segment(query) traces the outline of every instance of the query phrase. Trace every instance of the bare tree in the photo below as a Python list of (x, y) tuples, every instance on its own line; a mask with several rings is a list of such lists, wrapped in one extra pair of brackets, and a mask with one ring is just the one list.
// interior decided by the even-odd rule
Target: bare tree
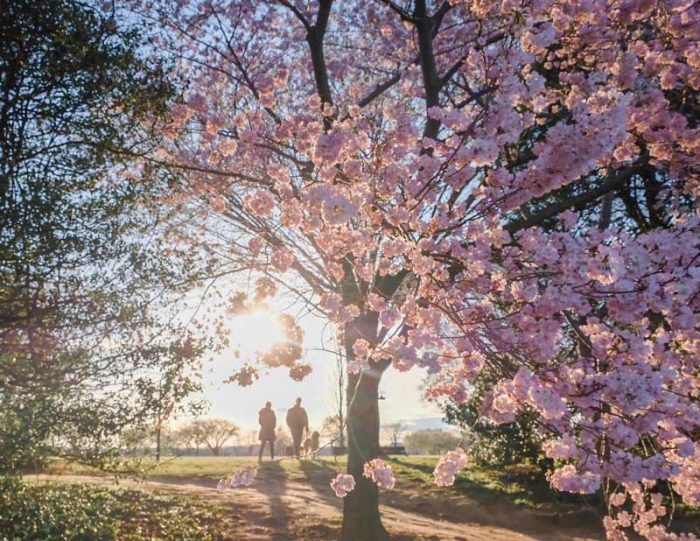
[(195, 427), (195, 437), (202, 439), (215, 456), (219, 456), (222, 448), (232, 437), (238, 434), (239, 430), (237, 426), (231, 422), (225, 419), (203, 419), (197, 420), (192, 423)]
[(345, 360), (339, 350), (335, 356), (335, 368), (330, 376), (331, 402), (334, 413), (324, 419), (322, 430), (324, 437), (335, 440), (340, 447), (345, 447), (345, 427), (346, 421), (345, 406), (346, 384), (346, 373)]
[(194, 423), (190, 423), (181, 427), (174, 432), (172, 436), (172, 440), (178, 447), (182, 447), (189, 450), (194, 447), (196, 450), (196, 455), (199, 455), (199, 449), (204, 442), (201, 431), (199, 426)]
[(260, 432), (256, 429), (252, 429), (246, 431), (244, 439), (245, 443), (249, 448), (248, 455), (253, 456), (254, 454), (254, 450), (259, 443), (258, 434)]
[(338, 441), (340, 446), (344, 448), (344, 419), (337, 414), (331, 415), (324, 418), (321, 431), (322, 437), (328, 440)]
[(383, 430), (389, 439), (392, 446), (397, 446), (404, 432), (406, 431), (407, 427), (402, 421), (391, 423), (383, 426)]

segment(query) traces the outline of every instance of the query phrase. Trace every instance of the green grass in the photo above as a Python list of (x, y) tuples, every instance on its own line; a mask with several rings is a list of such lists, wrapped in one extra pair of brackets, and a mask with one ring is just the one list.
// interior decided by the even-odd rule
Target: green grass
[[(523, 466), (509, 467), (498, 470), (472, 466), (457, 476), (455, 487), (443, 488), (434, 486), (432, 473), (439, 457), (431, 456), (394, 456), (387, 459), (395, 472), (398, 488), (404, 483), (413, 490), (418, 489), (436, 496), (446, 493), (465, 496), (472, 500), (488, 503), (506, 500), (533, 508), (547, 508), (567, 506), (596, 505), (595, 497), (586, 498), (553, 492), (541, 473), (535, 467)], [(217, 479), (228, 476), (232, 471), (257, 464), (257, 457), (195, 457), (166, 457), (159, 462), (145, 461), (139, 464), (140, 471), (147, 477), (163, 477)], [(346, 457), (320, 457), (315, 461), (298, 461), (294, 459), (285, 459), (278, 463), (288, 479), (294, 481), (302, 481), (309, 476), (310, 464), (314, 464), (314, 476), (332, 476), (337, 471), (345, 471)], [(49, 473), (78, 475), (82, 474), (93, 475), (100, 472), (90, 468), (56, 462), (49, 469)], [(301, 469), (303, 464), (307, 464), (306, 470)]]
[[(391, 456), (386, 459), (394, 470), (397, 481), (394, 490), (382, 491), (382, 502), (400, 509), (450, 520), (459, 520), (481, 508), (481, 518), (491, 516), (507, 516), (518, 509), (527, 510), (530, 516), (561, 525), (590, 529), (598, 525), (605, 511), (599, 496), (585, 496), (556, 492), (550, 488), (542, 472), (533, 466), (527, 464), (496, 469), (472, 465), (458, 475), (453, 487), (436, 487), (433, 482), (433, 471), (439, 456)], [(239, 469), (257, 464), (257, 457), (166, 457), (159, 462), (149, 461), (139, 463), (144, 477), (164, 481), (186, 480), (213, 486), (214, 480), (222, 478)], [(258, 478), (264, 487), (267, 482), (285, 483), (289, 482), (304, 483), (320, 497), (333, 499), (328, 483), (336, 473), (345, 471), (346, 457), (320, 457), (315, 461), (290, 459), (272, 463), (266, 460), (260, 468)], [(57, 461), (51, 465), (49, 473), (78, 475), (82, 474), (95, 475), (95, 470)], [(678, 523), (685, 530), (698, 518), (698, 510), (677, 509)], [(325, 539), (325, 533), (308, 530), (302, 538)], [(216, 525), (215, 517), (210, 515), (208, 521)], [(325, 525), (332, 530), (336, 525)]]
[(165, 539), (175, 541), (210, 541), (228, 538), (224, 534), (237, 528), (242, 519), (229, 507), (226, 511), (219, 505), (191, 498), (162, 493), (153, 493), (92, 485), (48, 483), (27, 483), (8, 478), (0, 478), (0, 541), (152, 541)]
[(397, 479), (406, 479), (422, 485), (422, 489), (434, 493), (446, 491), (451, 494), (464, 496), (483, 503), (496, 503), (506, 500), (516, 504), (540, 509), (547, 508), (555, 508), (562, 510), (569, 506), (579, 507), (583, 504), (587, 506), (595, 506), (599, 503), (595, 496), (584, 498), (574, 495), (558, 493), (551, 490), (542, 473), (535, 467), (524, 465), (506, 467), (499, 469), (485, 468), (472, 465), (458, 475), (453, 487), (443, 488), (434, 485), (432, 473), (439, 457), (392, 457), (389, 461), (395, 472)]
[(251, 457), (233, 457), (195, 456), (180, 457), (172, 456), (164, 456), (157, 462), (152, 459), (137, 459), (125, 462), (118, 472), (104, 471), (85, 465), (58, 460), (51, 461), (44, 473), (59, 475), (87, 475), (110, 476), (116, 473), (121, 475), (138, 477), (143, 476), (162, 476), (185, 477), (220, 478), (228, 474), (230, 470), (256, 464), (258, 459)]
[[(434, 486), (432, 473), (439, 457), (433, 456), (391, 456), (387, 460), (394, 470), (397, 480), (397, 490), (403, 486), (408, 490), (421, 492), (427, 495), (438, 497), (448, 494), (487, 504), (506, 501), (536, 509), (563, 511), (582, 507), (595, 507), (600, 503), (595, 496), (585, 497), (551, 491), (542, 473), (534, 467), (526, 466), (507, 467), (499, 470), (471, 466), (459, 475), (453, 487), (445, 488)], [(164, 457), (159, 463), (149, 462), (143, 464), (146, 476), (186, 478), (219, 479), (242, 467), (257, 465), (256, 457)], [(278, 463), (287, 480), (302, 482), (309, 479), (315, 481), (332, 477), (336, 472), (345, 471), (346, 457), (320, 457), (315, 461), (298, 461), (294, 459), (284, 459)]]
[[(459, 474), (453, 487), (438, 487), (434, 485), (432, 473), (439, 457), (435, 456), (391, 456), (387, 460), (394, 470), (397, 481), (396, 491), (418, 492), (427, 497), (444, 497), (448, 495), (487, 505), (508, 502), (513, 504), (543, 511), (561, 513), (586, 509), (598, 513), (603, 511), (601, 499), (598, 495), (584, 496), (553, 491), (539, 469), (530, 465), (509, 466), (500, 469), (479, 467), (472, 465)], [(197, 478), (211, 480), (222, 478), (239, 469), (257, 464), (257, 457), (199, 457), (195, 456), (181, 457), (165, 456), (160, 462), (148, 461), (139, 463), (144, 477)], [(286, 480), (300, 482), (311, 481), (319, 486), (328, 482), (334, 474), (345, 470), (346, 457), (320, 457), (314, 461), (299, 461), (295, 459), (284, 459), (276, 464), (274, 472), (267, 467), (266, 475), (284, 475)], [(97, 474), (96, 470), (55, 461), (49, 469), (49, 473), (80, 474)]]

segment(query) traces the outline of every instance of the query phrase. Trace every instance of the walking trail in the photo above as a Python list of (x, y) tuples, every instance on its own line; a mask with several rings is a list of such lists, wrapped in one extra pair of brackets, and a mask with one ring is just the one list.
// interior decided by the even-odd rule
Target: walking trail
[[(279, 466), (267, 465), (261, 469), (253, 486), (224, 491), (216, 491), (216, 480), (204, 477), (151, 477), (146, 481), (120, 480), (119, 486), (155, 491), (165, 491), (203, 499), (222, 505), (240, 518), (241, 529), (231, 533), (231, 540), (252, 541), (332, 540), (336, 538), (342, 512), (342, 500), (335, 497), (328, 483), (330, 474), (311, 465), (303, 467), (305, 478), (293, 476)], [(591, 512), (582, 523), (581, 517), (542, 513), (516, 506), (506, 501), (493, 504), (484, 504), (446, 494), (442, 497), (426, 496), (417, 491), (388, 491), (383, 493), (381, 510), (385, 525), (395, 541), (579, 541), (603, 539), (599, 519)], [(82, 475), (36, 475), (35, 480), (105, 484), (115, 482), (109, 477)]]

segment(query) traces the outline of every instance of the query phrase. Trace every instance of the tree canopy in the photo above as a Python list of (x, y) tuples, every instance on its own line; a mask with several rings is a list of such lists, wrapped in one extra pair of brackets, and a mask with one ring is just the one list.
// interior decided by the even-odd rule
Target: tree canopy
[[(177, 58), (179, 72), (191, 82), (188, 99), (173, 108), (167, 143), (153, 159), (187, 172), (188, 216), (198, 211), (187, 239), (224, 268), (250, 271), (250, 298), (258, 301), (282, 291), (337, 326), (348, 367), (348, 471), (333, 483), (344, 500), (343, 540), (385, 539), (378, 508), (378, 488), (392, 485), (379, 453), (378, 383), (385, 370), (424, 370), (433, 375), (428, 397), (467, 401), (471, 383), (486, 367), (496, 376), (479, 409), (493, 423), (509, 423), (522, 411), (532, 411), (547, 438), (543, 449), (559, 464), (549, 477), (555, 489), (586, 494), (608, 486), (611, 516), (604, 522), (610, 539), (623, 539), (630, 528), (649, 538), (675, 538), (658, 518), (669, 514), (659, 497), (648, 496), (669, 483), (688, 505), (698, 504), (699, 405), (698, 326), (700, 265), (697, 217), (700, 65), (700, 14), (696, 4), (682, 0), (480, 1), (378, 0), (373, 2), (214, 0), (206, 2), (132, 2), (133, 9), (154, 26), (159, 45)], [(467, 459), (459, 448), (438, 463), (437, 484), (449, 484)], [(277, 349), (261, 362), (295, 368), (302, 351), (297, 345)], [(623, 510), (626, 501), (635, 504), (633, 517)]]
[(2, 468), (12, 470), (51, 454), (66, 455), (94, 462), (109, 454), (120, 428), (151, 415), (155, 406), (147, 384), (159, 374), (170, 374), (173, 392), (191, 391), (196, 384), (190, 369), (200, 345), (179, 328), (169, 301), (189, 287), (194, 268), (186, 256), (171, 260), (166, 257), (168, 214), (161, 202), (176, 180), (170, 172), (135, 162), (134, 157), (154, 150), (178, 88), (166, 65), (150, 54), (140, 33), (89, 3), (66, 0), (40, 2), (21, 0), (5, 3), (0, 13), (0, 203), (0, 415), (2, 419)]

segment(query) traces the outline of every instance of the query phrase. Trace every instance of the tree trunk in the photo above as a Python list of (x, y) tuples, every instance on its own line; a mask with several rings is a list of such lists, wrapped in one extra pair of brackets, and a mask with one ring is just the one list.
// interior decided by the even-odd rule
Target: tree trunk
[(159, 462), (161, 453), (161, 426), (160, 419), (157, 424), (156, 431), (156, 461)]
[(390, 539), (382, 524), (379, 509), (379, 495), (377, 486), (369, 479), (363, 476), (364, 463), (379, 455), (379, 431), (378, 388), (381, 375), (380, 371), (366, 371), (359, 375), (350, 375), (348, 379), (347, 414), (348, 438), (348, 460), (347, 473), (353, 475), (356, 483), (355, 489), (344, 498), (343, 520), (340, 541), (384, 541)]
[(337, 367), (338, 373), (338, 412), (339, 440), (339, 444), (341, 448), (345, 447), (345, 423), (344, 400), (345, 373), (346, 369), (342, 362), (342, 359), (338, 359), (338, 363)]
[[(380, 429), (378, 400), (379, 396), (378, 390), (381, 376), (389, 363), (384, 362), (370, 362), (370, 366), (358, 374), (347, 374), (346, 414), (348, 449), (347, 473), (354, 477), (356, 487), (344, 499), (343, 518), (340, 541), (387, 541), (389, 537), (382, 524), (379, 508), (379, 493), (376, 484), (363, 475), (365, 462), (379, 456), (379, 437)], [(369, 311), (362, 314), (344, 325), (344, 345), (346, 362), (350, 363), (354, 358), (353, 345), (359, 337), (376, 346), (378, 340), (378, 313)], [(353, 256), (348, 256), (344, 263), (344, 274), (342, 291), (343, 304), (359, 306), (363, 305), (361, 289), (355, 281), (351, 262)], [(390, 292), (382, 292), (389, 296)]]

